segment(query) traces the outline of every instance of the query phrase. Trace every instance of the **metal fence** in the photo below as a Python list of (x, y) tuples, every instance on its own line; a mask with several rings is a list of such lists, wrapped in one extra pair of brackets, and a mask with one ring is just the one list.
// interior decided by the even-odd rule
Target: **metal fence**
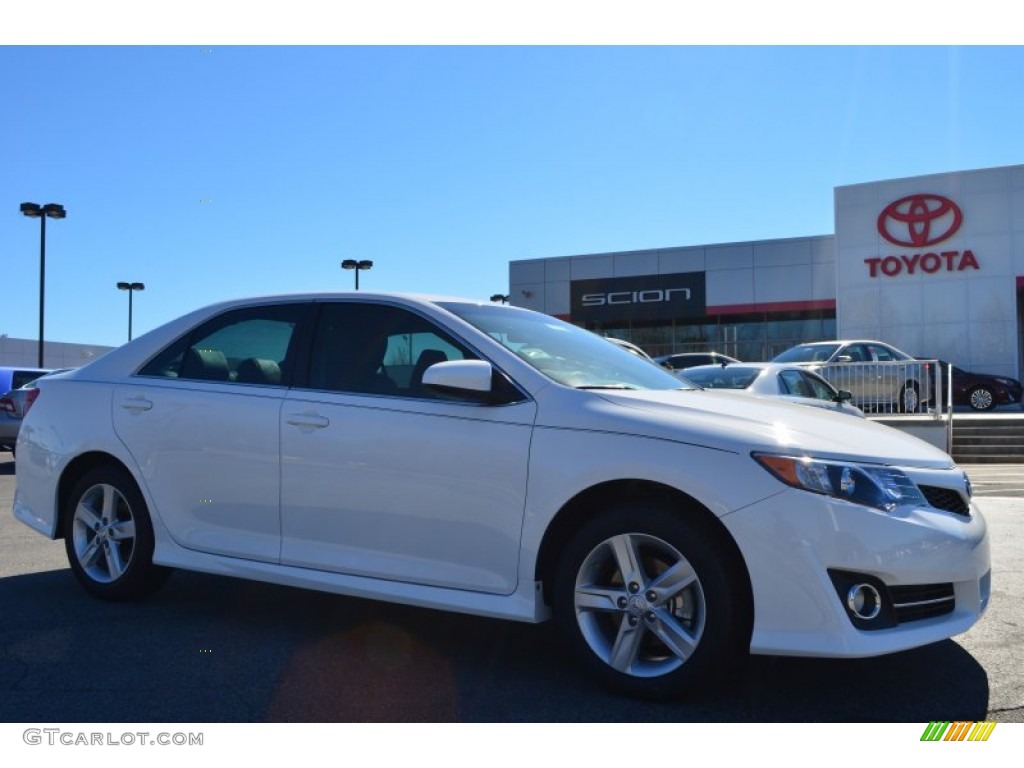
[(936, 379), (939, 364), (937, 360), (847, 362), (826, 364), (811, 367), (838, 389), (851, 392), (853, 404), (870, 413), (929, 413), (940, 419), (945, 411), (948, 399)]
[(953, 412), (952, 401), (952, 365), (942, 367), (938, 360), (916, 360), (912, 361), (841, 363), (811, 366), (838, 389), (850, 391), (852, 395), (851, 401), (871, 416), (884, 420), (894, 414), (915, 414), (931, 417), (924, 423), (918, 418), (912, 424), (897, 417), (888, 423), (936, 445), (948, 453), (952, 447)]

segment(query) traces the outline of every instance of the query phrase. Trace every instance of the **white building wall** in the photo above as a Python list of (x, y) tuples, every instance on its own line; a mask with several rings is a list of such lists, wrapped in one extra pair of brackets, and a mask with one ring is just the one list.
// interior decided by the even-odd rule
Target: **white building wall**
[[(114, 348), (106, 346), (45, 341), (44, 346), (44, 367), (48, 369), (81, 367)], [(33, 339), (11, 338), (5, 335), (0, 335), (0, 365), (35, 368), (38, 361), (38, 341)]]
[[(1016, 277), (1024, 274), (1021, 243), (1024, 238), (1024, 165), (1007, 168), (969, 171), (842, 187), (835, 189), (837, 296), (837, 331), (840, 338), (870, 338), (886, 341), (916, 356), (945, 359), (967, 369), (1018, 377), (1020, 368)], [(949, 198), (961, 209), (964, 218), (958, 231), (943, 242), (921, 247), (894, 245), (879, 234), (878, 217), (891, 202), (916, 194), (939, 195)], [(940, 270), (930, 274), (918, 268), (911, 275), (905, 263), (899, 275), (872, 274), (864, 259), (956, 251), (956, 267), (969, 249), (980, 267), (949, 271), (944, 258)]]
[(745, 306), (835, 299), (835, 249), (833, 236), (817, 237), (584, 255), (515, 261), (511, 262), (509, 271), (510, 303), (554, 315), (567, 317), (570, 313), (570, 284), (576, 280), (704, 272), (706, 277), (707, 303), (708, 308)]

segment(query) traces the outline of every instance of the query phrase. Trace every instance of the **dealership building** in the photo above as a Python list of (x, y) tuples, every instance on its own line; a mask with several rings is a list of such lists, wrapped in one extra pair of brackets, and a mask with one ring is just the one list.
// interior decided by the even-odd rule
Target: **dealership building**
[(1021, 378), (1024, 334), (1024, 165), (839, 186), (834, 190), (835, 234), (522, 260), (510, 262), (510, 303), (551, 314), (606, 335), (633, 341), (653, 355), (713, 349), (748, 361), (765, 360), (799, 342), (829, 339), (873, 339), (887, 342), (916, 357), (945, 359), (966, 369)]

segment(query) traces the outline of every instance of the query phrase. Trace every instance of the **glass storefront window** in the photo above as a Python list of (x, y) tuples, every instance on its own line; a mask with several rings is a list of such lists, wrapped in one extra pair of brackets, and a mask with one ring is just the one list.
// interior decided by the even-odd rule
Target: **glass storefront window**
[(732, 315), (693, 321), (653, 324), (603, 324), (587, 323), (586, 327), (602, 335), (611, 336), (635, 343), (653, 356), (683, 352), (717, 351), (749, 362), (769, 360), (777, 354), (797, 344), (814, 341), (835, 339), (836, 325), (834, 311), (816, 310), (807, 312), (759, 313), (748, 315)]

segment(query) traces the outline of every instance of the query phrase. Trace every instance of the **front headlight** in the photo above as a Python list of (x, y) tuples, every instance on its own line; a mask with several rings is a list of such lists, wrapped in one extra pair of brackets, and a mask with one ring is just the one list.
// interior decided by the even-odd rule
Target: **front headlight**
[(784, 483), (793, 487), (890, 512), (903, 505), (927, 506), (927, 502), (917, 487), (906, 474), (899, 470), (889, 467), (812, 459), (808, 457), (798, 457), (761, 453), (755, 453), (751, 456), (763, 467)]

